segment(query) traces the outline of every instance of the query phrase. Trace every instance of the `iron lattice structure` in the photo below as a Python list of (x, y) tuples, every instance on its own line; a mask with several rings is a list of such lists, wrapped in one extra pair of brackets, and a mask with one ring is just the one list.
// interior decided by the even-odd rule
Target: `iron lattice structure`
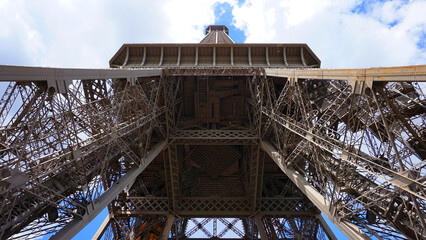
[(235, 44), (227, 36), (227, 28), (223, 26), (208, 26), (205, 38), (200, 44), (124, 45), (111, 61), (111, 69), (70, 69), (0, 66), (0, 80), (8, 84), (0, 101), (0, 179), (0, 239), (25, 239), (53, 233), (52, 239), (70, 239), (107, 206), (109, 214), (96, 234), (94, 239), (184, 239), (232, 237), (238, 239), (336, 239), (321, 214), (326, 216), (350, 239), (426, 239), (425, 207), (426, 193), (425, 96), (422, 91), (422, 82), (426, 81), (426, 65), (387, 68), (349, 69), (320, 69), (318, 59), (305, 44)]

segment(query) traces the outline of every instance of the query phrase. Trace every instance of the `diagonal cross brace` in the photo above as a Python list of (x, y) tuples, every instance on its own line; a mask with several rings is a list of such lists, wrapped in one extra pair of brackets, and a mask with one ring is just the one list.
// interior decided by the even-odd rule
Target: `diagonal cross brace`
[(87, 207), (88, 210), (82, 218), (83, 219), (76, 219), (70, 222), (50, 238), (53, 240), (60, 239), (70, 239), (73, 237), (85, 227), (92, 220), (126, 187), (145, 169), (166, 146), (167, 144), (165, 140), (164, 140), (154, 146), (147, 154), (142, 161), (141, 165), (130, 170), (122, 177), (116, 182), (96, 200)]
[(293, 170), (288, 168), (284, 165), (282, 160), (282, 156), (269, 142), (265, 141), (261, 141), (261, 147), (273, 160), (281, 169), (296, 186), (309, 198), (313, 204), (333, 222), (345, 235), (351, 239), (372, 239), (355, 225), (349, 222), (341, 221), (333, 215), (330, 211), (331, 206), (329, 201), (323, 197), (323, 195), (319, 192), (297, 172)]

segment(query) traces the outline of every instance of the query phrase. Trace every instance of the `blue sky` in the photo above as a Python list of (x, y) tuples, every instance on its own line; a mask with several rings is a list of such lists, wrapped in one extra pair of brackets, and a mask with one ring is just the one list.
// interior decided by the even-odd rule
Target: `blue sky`
[[(184, 0), (142, 1), (130, 0), (126, 1), (100, 0), (50, 1), (0, 0), (0, 64), (15, 65), (63, 67), (108, 67), (108, 61), (123, 43), (176, 42), (198, 42), (202, 39), (205, 26), (212, 24), (223, 24), (228, 26), (231, 38), (237, 43), (252, 42), (307, 43), (321, 60), (323, 67), (332, 68), (367, 67), (426, 64), (426, 0), (367, 1), (355, 0), (265, 0), (261, 1), (251, 0)], [(79, 234), (74, 239), (86, 239), (91, 237), (107, 214), (104, 210), (100, 215)], [(346, 239), (339, 231), (335, 230), (339, 239)], [(3, 93), (5, 85), (0, 83), (0, 93)]]
[(391, 1), (375, 0), (207, 0), (163, 0), (159, 1), (137, 0), (116, 1), (112, 0), (40, 0), (36, 1), (20, 0), (0, 0), (0, 64), (66, 67), (108, 67), (108, 61), (123, 43), (171, 43), (178, 42), (195, 43), (202, 40), (205, 26), (214, 23), (227, 24), (230, 29), (230, 36), (237, 42), (307, 43), (322, 62), (322, 67), (329, 68), (371, 67), (422, 64), (426, 63), (426, 0), (395, 0)]

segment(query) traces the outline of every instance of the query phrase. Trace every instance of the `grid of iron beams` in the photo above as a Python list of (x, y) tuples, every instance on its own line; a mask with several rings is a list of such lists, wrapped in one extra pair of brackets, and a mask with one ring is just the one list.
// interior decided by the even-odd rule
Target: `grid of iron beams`
[[(262, 172), (261, 153), (265, 152), (313, 204), (351, 238), (377, 237), (384, 239), (426, 238), (425, 208), (426, 204), (425, 99), (422, 89), (426, 80), (426, 65), (406, 67), (344, 70), (326, 70), (308, 69), (292, 70), (230, 69), (226, 68), (169, 70), (50, 69), (1, 66), (0, 81), (7, 81), (8, 85), (0, 101), (1, 210), (0, 215), (0, 238), (33, 238), (57, 230), (56, 238), (70, 238), (110, 202), (120, 202), (124, 193), (134, 184), (137, 174), (165, 148), (170, 189), (166, 204), (160, 205), (165, 213), (171, 209), (177, 218), (167, 224), (167, 217), (140, 216), (110, 219), (105, 227), (104, 237), (126, 233), (140, 234), (171, 228), (172, 237), (187, 235), (188, 219), (179, 216), (179, 212), (193, 217), (210, 215), (221, 209), (251, 213), (260, 210), (256, 217), (242, 218), (243, 236), (253, 238), (312, 237), (322, 231), (328, 238), (333, 238), (319, 219), (298, 217), (278, 219), (268, 217), (268, 213), (276, 211), (279, 206), (261, 195), (259, 179)], [(181, 197), (178, 141), (183, 139), (192, 140), (187, 145), (196, 144), (198, 140), (226, 140), (242, 146), (241, 140), (253, 141), (250, 174), (251, 198), (246, 204), (233, 197), (229, 202), (219, 199), (190, 199)], [(250, 76), (247, 86), (249, 92), (251, 129), (247, 131), (236, 130), (231, 133), (221, 130), (206, 130), (195, 135), (191, 130), (175, 130), (176, 122), (179, 118), (179, 86), (173, 76), (212, 76), (223, 75)], [(220, 219), (233, 228), (236, 222)], [(282, 209), (298, 210), (283, 204)], [(148, 76), (151, 81), (138, 81)], [(153, 198), (150, 204), (161, 201)], [(208, 220), (196, 226), (205, 226)], [(134, 202), (132, 206), (141, 206)]]

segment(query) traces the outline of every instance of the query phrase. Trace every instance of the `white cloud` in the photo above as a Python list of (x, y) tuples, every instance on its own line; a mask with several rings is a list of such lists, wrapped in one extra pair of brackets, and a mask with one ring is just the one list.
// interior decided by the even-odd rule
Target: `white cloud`
[(130, 0), (118, 2), (113, 0), (62, 0), (58, 1), (48, 0), (29, 1), (21, 0), (0, 0), (0, 64), (8, 64), (65, 67), (108, 67), (108, 61), (123, 43), (176, 42), (199, 42), (203, 37), (204, 26), (215, 22), (214, 8), (220, 3), (228, 2), (233, 7), (234, 25), (243, 30), (247, 38), (246, 42), (307, 42), (322, 61), (322, 67), (362, 67), (421, 64), (426, 62), (426, 50), (417, 48), (417, 42), (422, 41), (425, 45), (426, 17), (422, 10), (426, 9), (426, 0), (405, 1), (401, 0), (382, 2), (378, 0), (363, 6), (363, 11), (354, 14), (351, 10), (360, 4), (359, 0), (334, 1), (330, 0), (248, 0), (243, 4), (237, 4), (237, 0), (179, 0), (145, 1)]
[(204, 26), (215, 22), (214, 9), (216, 3), (224, 2), (224, 0), (210, 0), (204, 1), (186, 0), (143, 1), (131, 0), (127, 1), (101, 0), (78, 0), (70, 1), (64, 0), (58, 1), (40, 0), (36, 1), (14, 0), (0, 0), (0, 64), (30, 65), (60, 67), (108, 67), (108, 61), (123, 43), (198, 42), (202, 39)]
[(164, 9), (167, 14), (169, 24), (168, 26), (164, 26), (164, 30), (169, 32), (170, 36), (173, 38), (173, 42), (198, 42), (202, 39), (203, 35), (204, 25), (214, 22), (214, 15), (213, 6), (216, 1), (181, 0), (183, 1), (171, 1), (164, 5)]
[(246, 42), (294, 42), (307, 43), (322, 61), (322, 67), (366, 67), (422, 64), (426, 62), (426, 49), (420, 49), (417, 44), (426, 31), (426, 15), (424, 11), (426, 7), (426, 1), (422, 0), (380, 2), (382, 1), (364, 3), (357, 11), (351, 11), (362, 1), (350, 0), (345, 1), (323, 0), (247, 0), (243, 5), (234, 7), (235, 26), (244, 31), (247, 38)]
[(9, 62), (9, 64), (18, 64), (22, 62), (27, 62), (27, 64), (32, 64), (36, 61), (32, 56), (36, 55), (38, 51), (43, 51), (44, 47), (42, 43), (42, 38), (40, 34), (30, 26), (35, 21), (29, 16), (19, 11), (27, 8), (22, 2), (12, 1), (10, 2), (0, 1), (0, 58), (2, 63)]

